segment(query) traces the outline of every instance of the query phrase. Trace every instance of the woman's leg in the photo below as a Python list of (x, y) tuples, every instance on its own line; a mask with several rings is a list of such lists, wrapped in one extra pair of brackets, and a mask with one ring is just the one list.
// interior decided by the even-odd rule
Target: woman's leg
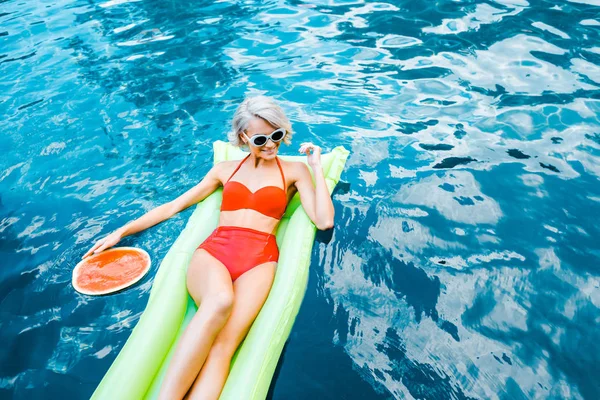
[(206, 361), (186, 398), (190, 400), (218, 399), (229, 373), (230, 363), (234, 353), (246, 335), (267, 298), (274, 279), (276, 263), (270, 262), (257, 266), (246, 272), (234, 282), (234, 301), (232, 313), (227, 322), (215, 340)]
[(233, 287), (230, 274), (223, 264), (217, 260), (204, 250), (200, 249), (195, 251), (187, 271), (187, 288), (190, 295), (199, 306), (198, 310), (181, 336), (174, 354), (171, 360), (158, 397), (161, 400), (171, 400), (182, 399), (193, 383), (207, 356), (214, 340), (225, 324), (231, 313), (233, 302)]

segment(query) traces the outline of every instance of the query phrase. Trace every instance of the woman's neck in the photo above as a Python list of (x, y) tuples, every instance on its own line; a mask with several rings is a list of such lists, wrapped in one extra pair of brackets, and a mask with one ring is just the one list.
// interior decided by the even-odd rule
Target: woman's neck
[(266, 160), (260, 157), (257, 157), (253, 154), (251, 154), (249, 158), (250, 164), (256, 169), (264, 167), (267, 167), (276, 163), (277, 156), (274, 158), (270, 160)]

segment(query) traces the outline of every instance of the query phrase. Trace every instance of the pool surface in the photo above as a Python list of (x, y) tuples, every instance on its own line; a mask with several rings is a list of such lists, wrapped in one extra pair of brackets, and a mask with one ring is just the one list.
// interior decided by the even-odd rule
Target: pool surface
[(194, 186), (212, 166), (212, 141), (225, 138), (234, 110), (246, 95), (266, 94), (277, 98), (294, 124), (296, 142), (282, 153), (296, 153), (300, 143), (311, 140), (327, 150), (341, 144), (352, 152), (335, 195), (336, 229), (317, 234), (305, 300), (271, 385), (269, 399), (599, 399), (600, 393), (600, 4), (599, 0), (541, 1), (526, 0), (369, 2), (88, 0), (1, 1), (0, 5), (0, 212), (0, 399), (88, 399), (123, 346), (145, 307), (158, 264), (181, 231), (193, 209), (119, 243), (146, 249), (155, 262), (147, 276), (132, 288), (112, 296), (90, 297), (73, 291), (70, 272), (95, 240)]

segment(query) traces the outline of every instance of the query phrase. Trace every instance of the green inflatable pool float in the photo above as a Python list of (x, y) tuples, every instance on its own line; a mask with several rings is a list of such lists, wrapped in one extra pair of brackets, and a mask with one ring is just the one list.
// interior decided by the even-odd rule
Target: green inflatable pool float
[[(146, 308), (129, 338), (92, 396), (94, 400), (117, 400), (156, 399), (169, 362), (178, 340), (198, 308), (186, 290), (186, 271), (193, 252), (217, 226), (222, 193), (221, 188), (197, 205), (185, 228), (166, 255), (157, 271)], [(308, 272), (316, 228), (301, 207), (299, 196), (295, 195), (288, 205), (286, 212), (278, 227), (276, 235), (280, 251), (280, 257), (274, 282), (268, 297), (247, 336), (238, 349), (231, 363), (230, 374), (220, 398), (230, 400), (248, 400), (265, 399), (283, 347), (288, 337), (304, 296), (308, 279)], [(349, 153), (342, 147), (337, 147), (330, 153), (322, 155), (322, 164), (330, 194), (338, 182)], [(244, 151), (219, 140), (214, 145), (214, 162), (242, 159), (245, 155)], [(283, 156), (282, 159), (307, 162), (305, 156)]]

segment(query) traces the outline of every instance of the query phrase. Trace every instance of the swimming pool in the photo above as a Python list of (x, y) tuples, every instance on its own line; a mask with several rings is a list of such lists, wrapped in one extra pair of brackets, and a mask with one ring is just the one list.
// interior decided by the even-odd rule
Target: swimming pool
[[(0, 4), (0, 149), (0, 243), (3, 261), (0, 270), (0, 398), (88, 398), (120, 350), (144, 308), (158, 263), (136, 287), (112, 296), (91, 298), (72, 291), (71, 270), (95, 239), (182, 193), (201, 179), (212, 163), (212, 141), (224, 138), (234, 110), (246, 94), (269, 94), (281, 102), (297, 132), (290, 154), (306, 139), (329, 149), (341, 144), (352, 151), (342, 181), (334, 194), (336, 226), (333, 232), (319, 234), (313, 252), (310, 280), (305, 300), (283, 355), (268, 397), (275, 399), (504, 398), (598, 398), (600, 275), (597, 219), (600, 215), (600, 4), (595, 0), (557, 2), (516, 0), (474, 1), (317, 2), (137, 1), (126, 0), (9, 2)], [(145, 248), (154, 260), (162, 259), (188, 219), (192, 209), (121, 243)]]

